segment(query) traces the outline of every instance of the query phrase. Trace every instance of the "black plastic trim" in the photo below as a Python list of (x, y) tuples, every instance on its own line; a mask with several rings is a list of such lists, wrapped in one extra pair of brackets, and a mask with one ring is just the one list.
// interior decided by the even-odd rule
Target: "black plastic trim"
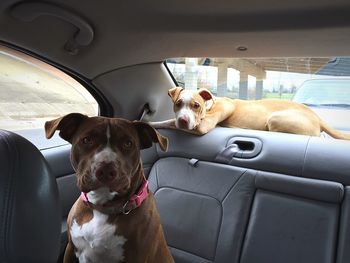
[(167, 65), (166, 61), (166, 59), (163, 63), (166, 69), (173, 81), (176, 86), (178, 87), (179, 85), (177, 81), (171, 72)]

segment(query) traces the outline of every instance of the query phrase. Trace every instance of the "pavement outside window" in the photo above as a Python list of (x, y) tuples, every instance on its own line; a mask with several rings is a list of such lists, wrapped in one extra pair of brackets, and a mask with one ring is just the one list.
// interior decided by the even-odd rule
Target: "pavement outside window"
[(97, 115), (98, 109), (97, 103), (88, 91), (79, 83), (64, 73), (51, 66), (24, 55), (10, 51), (0, 49), (0, 129), (16, 131), (26, 129), (35, 129), (43, 127), (45, 121), (51, 119), (73, 112), (80, 112), (92, 116)]

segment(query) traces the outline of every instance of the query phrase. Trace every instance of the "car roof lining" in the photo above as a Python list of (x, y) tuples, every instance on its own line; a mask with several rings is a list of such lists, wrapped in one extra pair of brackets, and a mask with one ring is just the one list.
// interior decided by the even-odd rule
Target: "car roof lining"
[[(76, 32), (77, 28), (71, 24), (55, 17), (43, 16), (29, 22), (18, 20), (11, 15), (11, 8), (19, 1), (7, 0), (0, 4), (2, 29), (0, 35), (1, 40), (17, 46), (69, 68), (90, 79), (109, 71), (138, 64), (160, 62), (170, 57), (266, 57), (345, 56), (349, 55), (350, 35), (348, 34), (350, 27), (350, 2), (346, 0), (278, 1), (273, 0), (263, 1), (254, 0), (236, 1), (222, 0), (218, 1), (204, 0), (199, 4), (195, 1), (180, 1), (158, 0), (150, 2), (112, 1), (99, 5), (94, 2), (78, 1), (47, 1), (76, 14), (87, 21), (94, 30), (94, 38), (90, 45), (80, 48), (78, 55), (70, 55), (64, 48), (65, 44)], [(244, 52), (237, 50), (240, 45), (248, 48)]]

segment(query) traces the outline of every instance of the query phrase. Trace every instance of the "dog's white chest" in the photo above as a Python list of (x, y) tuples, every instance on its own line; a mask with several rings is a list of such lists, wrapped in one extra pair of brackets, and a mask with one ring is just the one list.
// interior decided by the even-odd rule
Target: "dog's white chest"
[(93, 209), (93, 218), (88, 222), (80, 226), (74, 219), (70, 232), (72, 241), (76, 249), (76, 255), (80, 263), (101, 262), (101, 263), (108, 262), (121, 262), (124, 258), (124, 251), (123, 246), (126, 240), (123, 236), (116, 235), (116, 225), (109, 224), (107, 221), (108, 216)]

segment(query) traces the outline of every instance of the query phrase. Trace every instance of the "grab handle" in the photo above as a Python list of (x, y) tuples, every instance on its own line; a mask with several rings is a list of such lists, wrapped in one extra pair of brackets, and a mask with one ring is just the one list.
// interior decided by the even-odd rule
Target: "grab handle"
[(78, 29), (72, 38), (67, 41), (64, 47), (64, 49), (73, 55), (77, 54), (80, 46), (87, 46), (93, 41), (94, 35), (94, 31), (91, 25), (85, 20), (78, 15), (59, 6), (53, 4), (41, 2), (22, 2), (12, 7), (11, 11), (11, 15), (15, 18), (22, 21), (29, 22), (34, 20), (41, 16), (50, 16), (58, 18), (67, 22), (73, 25)]

